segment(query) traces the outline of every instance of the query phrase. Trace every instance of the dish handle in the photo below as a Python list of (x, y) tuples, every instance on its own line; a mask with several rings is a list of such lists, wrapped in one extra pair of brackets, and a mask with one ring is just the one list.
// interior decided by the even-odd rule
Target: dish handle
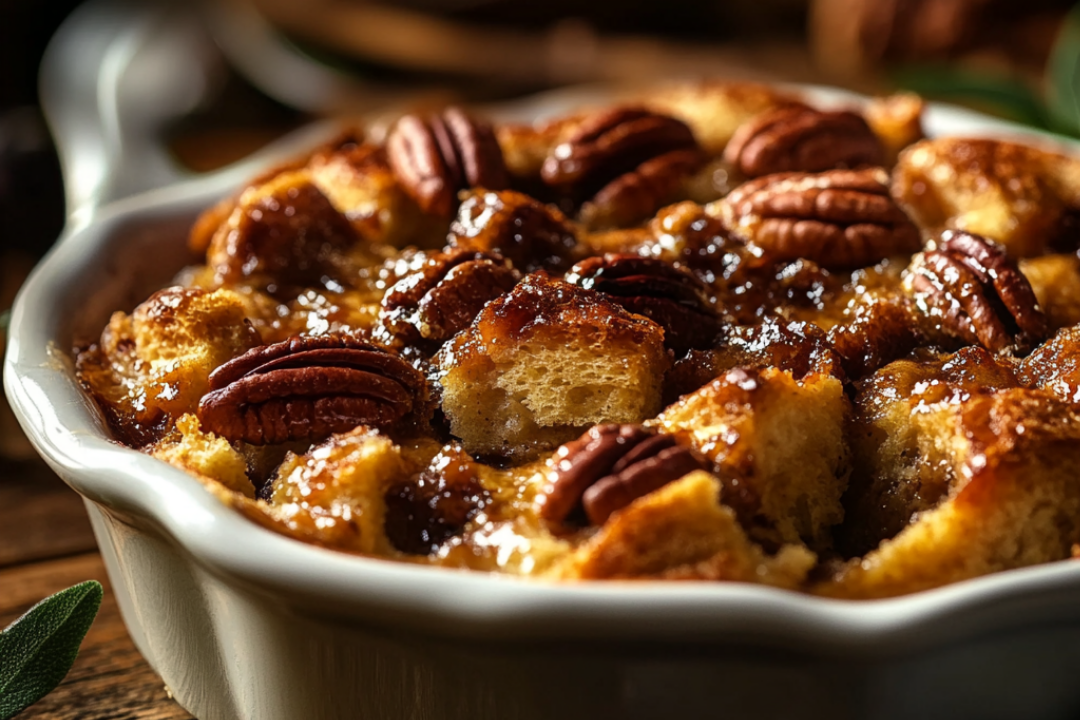
[(57, 145), (64, 177), (67, 212), (67, 234), (91, 221), (101, 207), (132, 194), (172, 184), (189, 175), (175, 163), (160, 139), (165, 125), (197, 108), (223, 76), (220, 56), (201, 24), (193, 3), (170, 1), (93, 0), (76, 9), (51, 39), (41, 66), (40, 93), (42, 106)]

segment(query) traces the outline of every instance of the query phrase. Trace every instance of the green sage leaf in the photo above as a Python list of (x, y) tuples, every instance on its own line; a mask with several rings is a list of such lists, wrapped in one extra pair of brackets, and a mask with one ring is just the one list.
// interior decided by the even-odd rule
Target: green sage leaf
[(98, 611), (103, 595), (102, 585), (96, 581), (86, 581), (51, 596), (40, 602), (0, 633), (0, 720), (7, 720), (48, 694), (63, 680), (73, 664), (80, 646)]
[(0, 313), (0, 336), (5, 335), (10, 325), (11, 315), (11, 310), (6, 310), (1, 312)]
[(930, 98), (962, 104), (1021, 123), (1044, 129), (1052, 128), (1048, 109), (1035, 91), (1024, 82), (1012, 77), (988, 73), (979, 73), (957, 67), (929, 65), (910, 65), (893, 70), (893, 79), (900, 88), (910, 90)]
[(1080, 3), (1072, 8), (1065, 18), (1052, 47), (1046, 70), (1045, 84), (1048, 92), (1048, 103), (1055, 130), (1075, 136), (1080, 135)]

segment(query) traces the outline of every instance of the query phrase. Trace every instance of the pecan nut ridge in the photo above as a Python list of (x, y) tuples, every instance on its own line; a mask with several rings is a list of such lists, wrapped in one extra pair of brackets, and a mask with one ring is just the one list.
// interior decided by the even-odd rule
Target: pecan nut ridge
[(685, 179), (701, 167), (704, 161), (704, 155), (697, 149), (671, 151), (644, 162), (635, 169), (617, 177), (599, 190), (593, 198), (582, 209), (583, 220), (593, 229), (601, 229), (631, 226), (651, 218), (659, 208), (677, 199)]
[(632, 171), (646, 161), (674, 151), (699, 149), (690, 127), (680, 120), (639, 107), (620, 107), (594, 116), (586, 120), (544, 160), (541, 170), (541, 178), (545, 183), (562, 191), (578, 202), (593, 196), (604, 186), (625, 173)]
[(406, 344), (429, 354), (435, 352), (441, 344), (468, 326), (487, 303), (512, 289), (522, 277), (505, 259), (494, 253), (472, 251), (462, 248), (454, 248), (434, 256), (419, 270), (401, 279), (389, 289), (383, 299), (374, 338), (390, 344)]
[(458, 108), (452, 107), (425, 120), (415, 115), (407, 115), (400, 118), (386, 140), (388, 161), (395, 175), (408, 195), (413, 198), (424, 212), (448, 218), (453, 214), (457, 191), (473, 187), (484, 187), (495, 191), (509, 186), (509, 177), (501, 150), (490, 125), (470, 116)]
[(272, 444), (295, 440), (317, 441), (363, 424), (384, 428), (391, 426), (418, 408), (426, 395), (426, 383), (422, 374), (388, 349), (344, 335), (297, 336), (276, 344), (256, 348), (220, 366), (210, 376), (210, 391), (202, 398), (197, 413), (204, 428), (229, 440), (260, 444)]
[(665, 345), (679, 357), (691, 350), (710, 348), (723, 330), (723, 324), (710, 303), (706, 286), (691, 273), (659, 259), (627, 254), (608, 254), (601, 257), (593, 257), (576, 264), (565, 277), (568, 282), (603, 293), (629, 311), (647, 317), (663, 327)]
[(884, 150), (881, 142), (861, 115), (848, 111), (822, 112), (804, 105), (788, 105), (761, 114), (740, 126), (725, 149), (724, 159), (746, 177), (751, 178), (783, 172), (820, 172), (832, 169), (882, 165), (884, 158)]
[(942, 330), (967, 342), (980, 345), (996, 353), (1012, 348), (1023, 353), (1046, 338), (1048, 325), (1029, 282), (1002, 247), (972, 233), (945, 231), (935, 249), (914, 257), (904, 282), (922, 313), (940, 323)]
[(541, 518), (553, 523), (563, 523), (571, 519), (580, 504), (590, 524), (598, 526), (603, 525), (611, 515), (634, 501), (695, 470), (708, 468), (707, 462), (691, 449), (678, 443), (673, 435), (660, 433), (639, 425), (603, 425), (593, 427), (580, 438), (559, 448), (550, 463), (547, 486), (542, 496)]
[(741, 185), (719, 204), (722, 219), (732, 233), (759, 247), (767, 257), (779, 261), (807, 258), (829, 269), (865, 267), (892, 255), (917, 252), (922, 245), (919, 230), (889, 195), (886, 172), (879, 167), (860, 170), (834, 170), (816, 174), (786, 173), (765, 176)]

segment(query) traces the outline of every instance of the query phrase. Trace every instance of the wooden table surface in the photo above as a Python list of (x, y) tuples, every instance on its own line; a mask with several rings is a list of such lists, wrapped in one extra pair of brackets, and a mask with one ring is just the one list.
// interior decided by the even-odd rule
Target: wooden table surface
[(96, 578), (106, 587), (101, 609), (81, 648), (80, 654), (68, 676), (55, 691), (17, 717), (21, 720), (170, 720), (193, 717), (168, 697), (164, 684), (135, 648), (122, 621), (80, 497), (35, 458), (14, 461), (0, 456), (0, 627), (4, 627), (44, 597), (82, 581)]

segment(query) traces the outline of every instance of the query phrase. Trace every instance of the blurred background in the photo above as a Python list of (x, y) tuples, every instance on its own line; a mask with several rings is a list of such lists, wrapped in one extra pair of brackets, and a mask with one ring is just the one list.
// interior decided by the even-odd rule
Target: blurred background
[[(837, 85), (868, 93), (908, 89), (1068, 136), (1080, 137), (1080, 12), (1071, 0), (688, 0), (597, 2), (586, 0), (225, 0), (175, 3), (186, 20), (162, 31), (166, 46), (169, 34), (193, 33), (199, 52), (177, 57), (181, 65), (191, 59), (207, 74), (194, 107), (160, 126), (160, 141), (177, 165), (201, 173), (238, 159), (313, 118), (365, 112), (388, 105), (460, 99), (475, 102), (505, 99), (573, 83), (644, 83), (663, 78), (703, 76)], [(0, 299), (0, 356), (4, 348), (5, 313), (28, 272), (61, 232), (66, 217), (59, 161), (39, 104), (38, 68), (50, 39), (64, 21), (125, 16), (156, 0), (36, 0), (0, 0)], [(22, 592), (0, 597), (0, 627), (45, 594), (88, 577), (104, 579), (81, 501), (36, 457), (0, 395), (0, 586)], [(110, 596), (77, 666), (61, 689), (26, 717), (71, 718), (188, 718), (171, 700), (130, 643)], [(167, 76), (154, 98), (167, 98), (173, 81), (185, 79), (185, 68), (166, 64), (147, 68), (142, 80), (155, 83), (155, 71)], [(89, 45), (110, 38), (81, 38)], [(83, 67), (89, 79), (99, 68)]]

